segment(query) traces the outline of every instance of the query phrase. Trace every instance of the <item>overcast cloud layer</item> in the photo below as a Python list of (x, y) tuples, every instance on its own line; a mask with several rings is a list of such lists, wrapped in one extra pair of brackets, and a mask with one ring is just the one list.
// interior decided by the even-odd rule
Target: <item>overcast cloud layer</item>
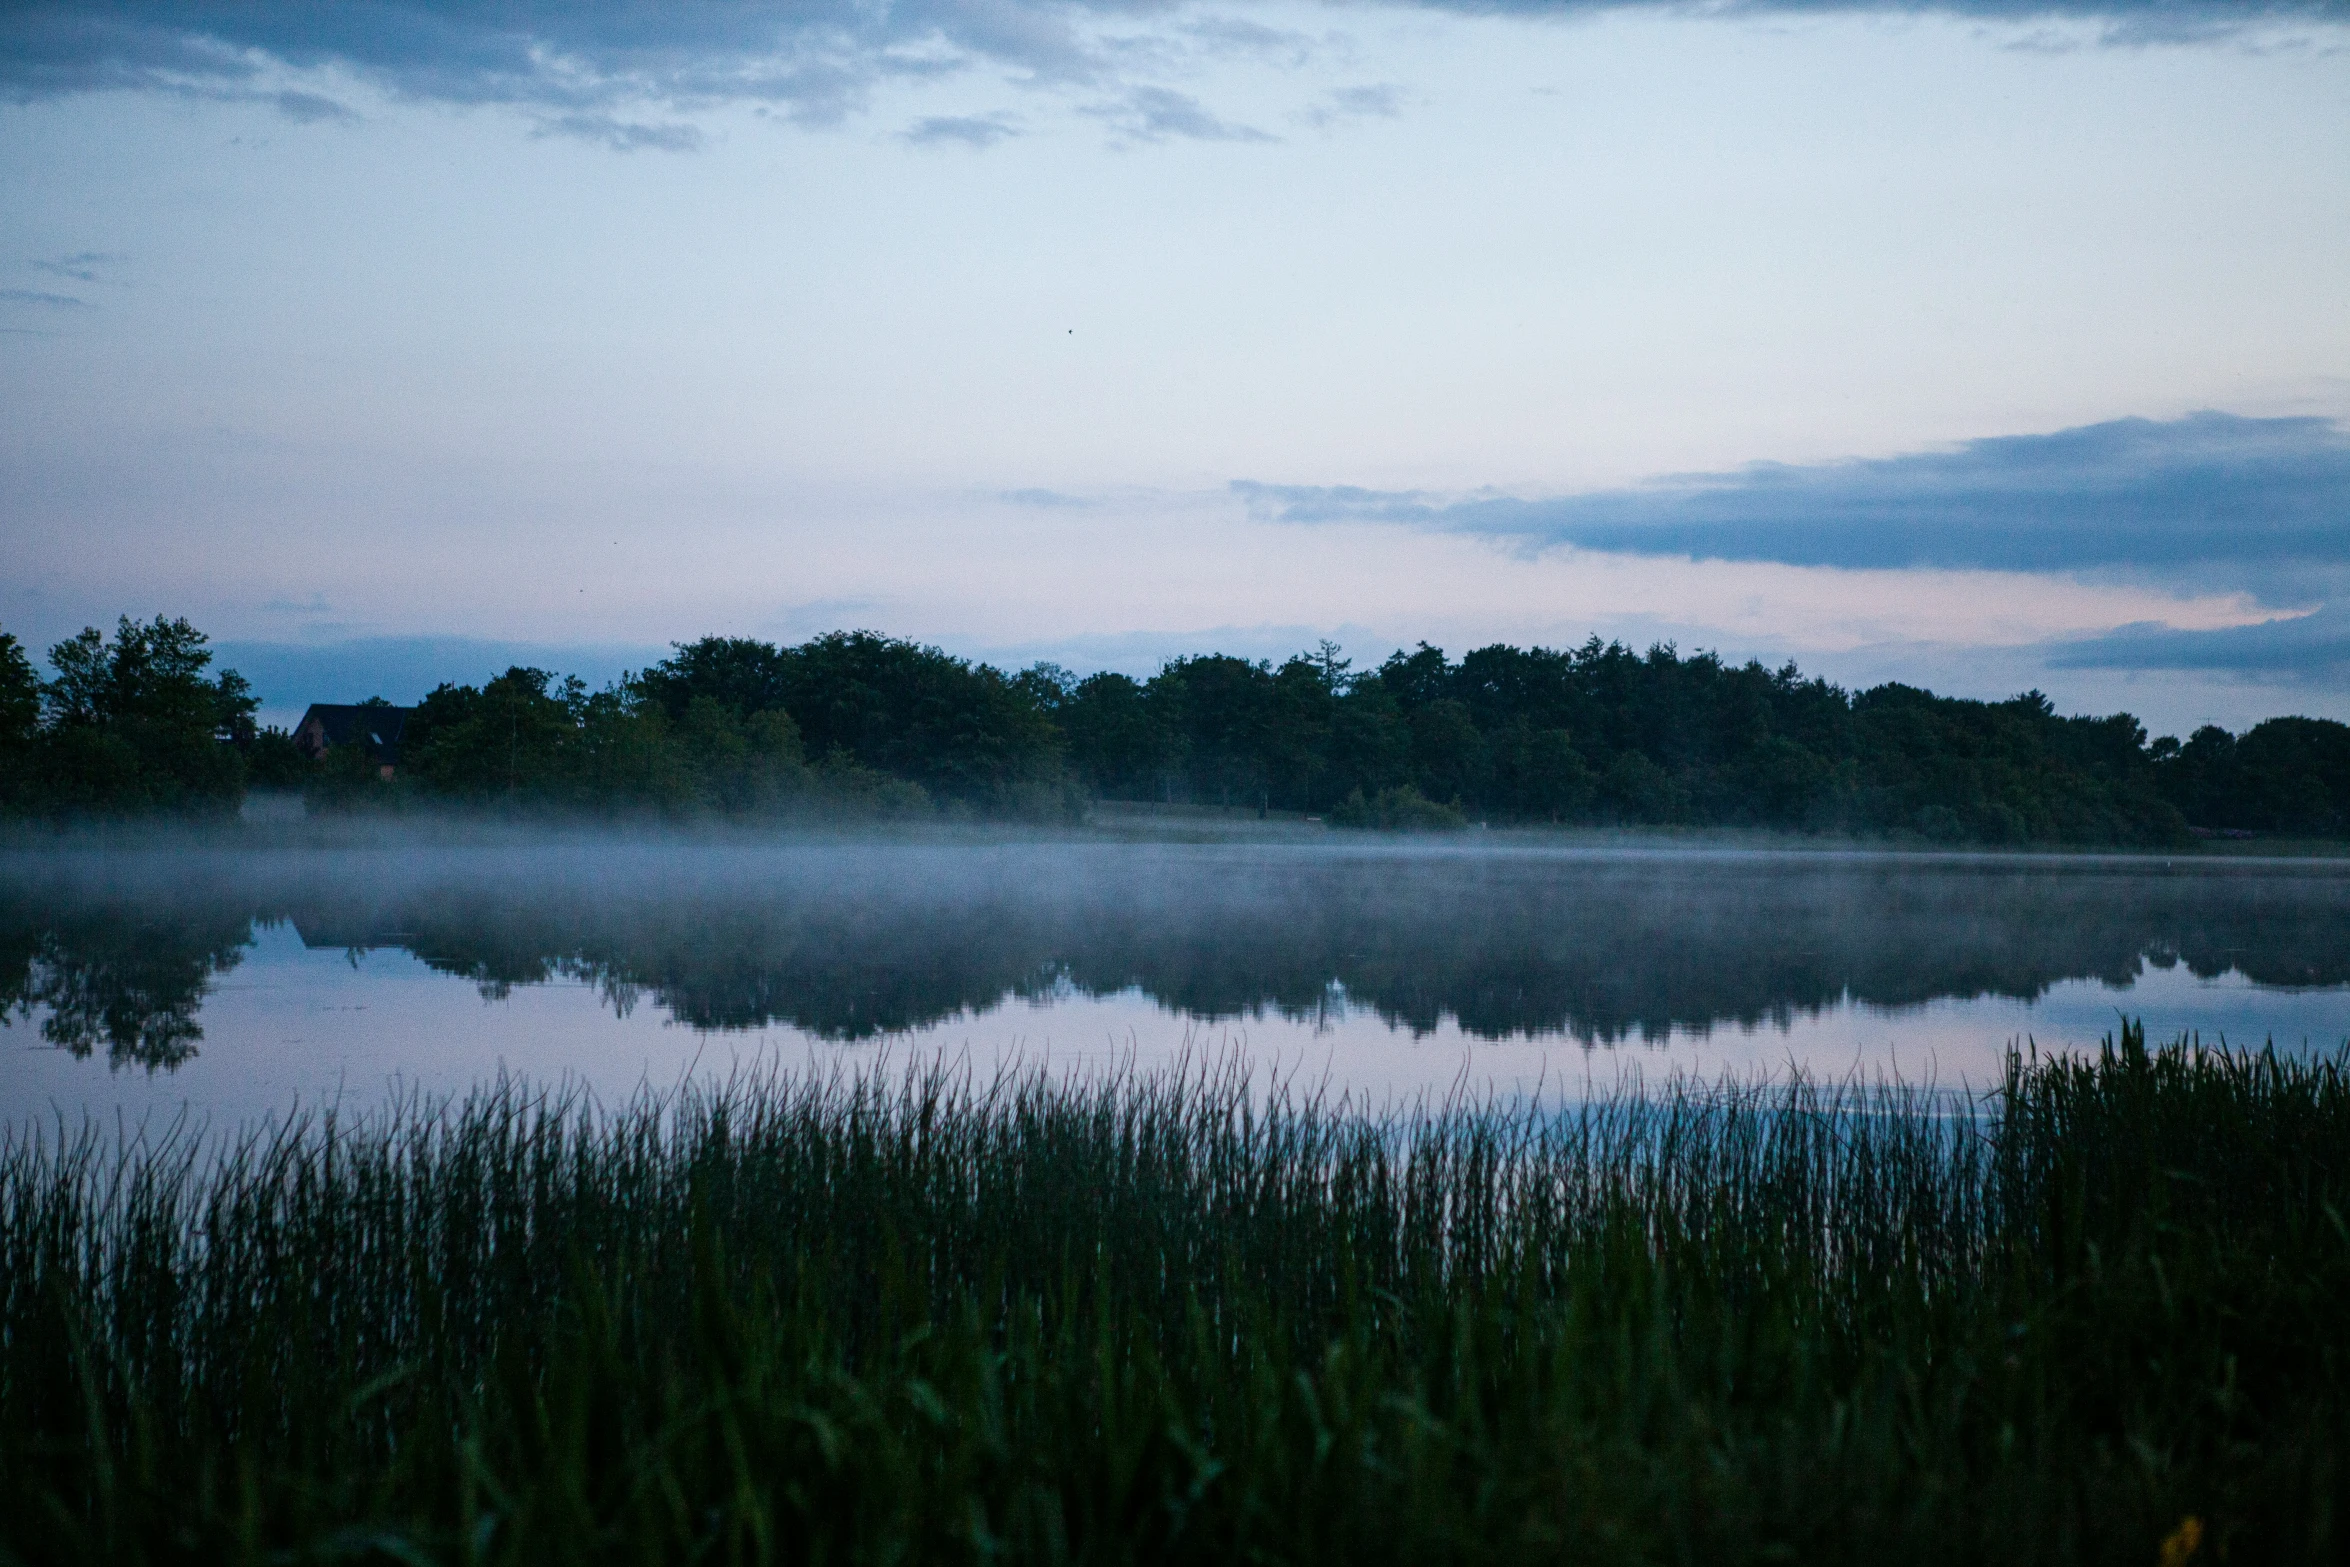
[[(762, 103), (806, 124), (830, 124), (864, 106), (878, 83), (989, 67), (1028, 87), (1091, 89), (1088, 109), (1131, 138), (1246, 139), (1264, 132), (1229, 124), (1156, 78), (1192, 59), (1226, 52), (1293, 57), (1316, 40), (1249, 21), (1245, 4), (1212, 15), (1174, 0), (903, 0), (876, 6), (857, 0), (536, 0), (381, 0), (365, 5), (314, 4), (304, 0), (129, 0), (102, 6), (34, 0), (0, 9), (0, 93), (23, 99), (120, 88), (272, 101), (297, 121), (344, 117), (352, 112), (332, 94), (276, 79), (281, 70), (341, 69), (405, 98), (522, 107), (537, 114), (540, 129), (629, 149), (687, 150), (699, 144), (698, 129), (673, 117), (724, 103)], [(1701, 15), (1917, 13), (2012, 23), (2084, 23), (2100, 41), (2126, 45), (2211, 41), (2282, 22), (2338, 22), (2350, 16), (2350, 0), (1581, 0), (1406, 0), (1411, 9), (1558, 19), (1642, 9)], [(1001, 118), (944, 116), (920, 122), (911, 138), (984, 147), (1012, 131)]]

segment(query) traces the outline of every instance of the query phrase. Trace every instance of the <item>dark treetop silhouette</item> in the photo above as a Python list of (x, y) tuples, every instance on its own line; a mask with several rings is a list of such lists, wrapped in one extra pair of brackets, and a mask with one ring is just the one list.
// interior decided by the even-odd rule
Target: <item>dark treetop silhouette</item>
[(1069, 818), (1091, 800), (1161, 801), (1320, 815), (1337, 825), (1408, 828), (1501, 822), (1745, 827), (1939, 842), (2168, 845), (2220, 833), (2338, 837), (2350, 834), (2350, 727), (2327, 719), (2275, 718), (2238, 736), (2214, 727), (2152, 741), (2133, 716), (2061, 717), (2040, 692), (1984, 703), (1891, 683), (1855, 693), (1784, 668), (1591, 640), (1572, 650), (1486, 646), (1455, 662), (1426, 643), (1359, 673), (1329, 644), (1276, 665), (1213, 654), (1173, 659), (1148, 681), (1039, 664), (1014, 675), (873, 632), (834, 632), (793, 647), (715, 636), (677, 646), (671, 658), (601, 691), (517, 666), (479, 686), (444, 684), (406, 713), (396, 777), (358, 745), (307, 758), (283, 733), (255, 728), (252, 692), (232, 670), (208, 678), (203, 634), (162, 617), (105, 638), (94, 629), (51, 650), (48, 679), (0, 632), (0, 807), (33, 816), (229, 812), (249, 784), (305, 788), (320, 807), (443, 804), (580, 813)]

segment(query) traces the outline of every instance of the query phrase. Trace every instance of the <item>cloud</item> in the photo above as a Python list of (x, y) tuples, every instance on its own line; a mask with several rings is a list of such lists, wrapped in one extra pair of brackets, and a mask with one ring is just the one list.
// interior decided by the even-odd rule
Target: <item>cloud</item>
[[(2338, 24), (2350, 18), (2350, 5), (2343, 0), (1709, 0), (1695, 8), (1698, 14), (1732, 18), (1785, 14), (1816, 15), (1823, 13), (1937, 15), (2001, 24), (2080, 22), (2097, 26), (2101, 42), (2127, 46), (2206, 43), (2236, 37), (2265, 26), (2299, 23)], [(1693, 10), (1676, 0), (1432, 0), (1416, 0), (1422, 8), (1470, 13), (1541, 17), (1612, 10), (1649, 9)]]
[[(365, 4), (280, 0), (126, 0), (100, 9), (64, 0), (21, 0), (0, 10), (0, 96), (23, 100), (91, 90), (136, 89), (217, 96), (260, 95), (275, 71), (335, 68), (402, 97), (447, 103), (515, 105), (555, 116), (613, 114), (632, 105), (658, 104), (680, 113), (719, 103), (773, 104), (794, 119), (825, 124), (860, 106), (873, 84), (892, 77), (933, 74), (988, 61), (1040, 83), (1093, 82), (1101, 64), (1075, 22), (1128, 12), (1127, 5), (1022, 4), (1019, 0), (905, 0), (888, 6), (841, 0), (682, 0), (651, 7), (632, 0), (577, 0), (561, 5), (512, 6), (497, 0), (378, 0)], [(333, 116), (342, 106), (315, 93), (273, 95), (289, 114)], [(621, 145), (656, 145), (623, 135)]]
[(1013, 117), (1001, 112), (982, 116), (941, 116), (921, 119), (902, 133), (902, 139), (917, 146), (958, 145), (982, 150), (1021, 133)]
[(686, 123), (646, 124), (623, 121), (603, 114), (575, 113), (544, 120), (535, 133), (540, 136), (557, 136), (574, 138), (622, 152), (646, 150), (677, 152), (697, 151), (704, 140), (700, 129)]
[(2113, 571), (2291, 593), (2293, 574), (2350, 570), (2350, 434), (2330, 420), (2309, 417), (2256, 419), (2206, 411), (2164, 422), (2130, 418), (2043, 434), (1978, 439), (1949, 450), (1807, 466), (1756, 464), (1734, 472), (1675, 476), (1628, 489), (1547, 499), (1488, 494), (1449, 499), (1417, 493), (1236, 483), (1233, 488), (1258, 515), (1289, 522), (1371, 521), (1606, 552), (1853, 568), (1925, 567), (2027, 571)]
[[(1195, 11), (1176, 0), (806, 0), (573, 0), (557, 5), (478, 0), (119, 0), (99, 8), (71, 0), (16, 0), (0, 9), (0, 97), (21, 101), (75, 92), (129, 89), (268, 101), (295, 119), (342, 119), (351, 111), (321, 93), (277, 89), (283, 71), (339, 70), (401, 97), (447, 103), (517, 105), (554, 118), (607, 116), (622, 132), (588, 137), (622, 149), (680, 144), (673, 127), (633, 124), (626, 111), (652, 105), (676, 115), (723, 103), (767, 104), (800, 124), (831, 124), (862, 107), (878, 82), (987, 66), (1035, 87), (1087, 86), (1126, 97), (1116, 110), (1133, 139), (1258, 139), (1263, 133), (1224, 124), (1166, 87), (1137, 87), (1123, 67), (1142, 60), (1177, 69), (1187, 57), (1240, 53), (1295, 67), (1330, 43), (1218, 10)], [(2005, 24), (2055, 21), (2091, 25), (2107, 43), (2204, 43), (2280, 24), (2350, 22), (2350, 0), (1715, 0), (1692, 7), (1687, 0), (1393, 0), (1395, 7), (1538, 20), (1644, 8), (1733, 18), (1788, 13), (1937, 13)]]
[(1406, 91), (1398, 84), (1378, 83), (1339, 89), (1326, 94), (1322, 101), (1302, 111), (1298, 117), (1301, 122), (1317, 128), (1325, 128), (1348, 119), (1377, 118), (1396, 118), (1401, 112)]
[(87, 301), (75, 296), (46, 291), (15, 288), (0, 288), (0, 303), (22, 304), (58, 308), (88, 308)]
[(31, 264), (36, 270), (77, 282), (95, 284), (106, 280), (101, 270), (126, 259), (119, 254), (105, 252), (85, 251), (53, 259), (36, 260)]
[(268, 100), (287, 118), (299, 124), (309, 124), (330, 121), (356, 121), (358, 116), (340, 102), (316, 93), (288, 90), (268, 95)]
[(2049, 667), (2062, 669), (2192, 670), (2328, 684), (2350, 679), (2350, 605), (2329, 605), (2310, 614), (2215, 630), (2180, 630), (2157, 625), (2128, 625), (2094, 638), (2051, 645), (2048, 658)]
[(1088, 499), (1044, 488), (1026, 488), (1002, 492), (998, 498), (1007, 503), (1025, 507), (1045, 509), (1069, 509), (1090, 507), (1097, 503)]
[(1094, 106), (1084, 111), (1108, 123), (1124, 141), (1152, 144), (1172, 139), (1266, 143), (1277, 139), (1260, 130), (1220, 119), (1189, 95), (1158, 87), (1136, 87), (1114, 102)]
[(1184, 26), (1180, 31), (1215, 54), (1244, 56), (1265, 60), (1294, 69), (1309, 63), (1322, 47), (1322, 41), (1297, 31), (1272, 28), (1237, 17), (1209, 16)]

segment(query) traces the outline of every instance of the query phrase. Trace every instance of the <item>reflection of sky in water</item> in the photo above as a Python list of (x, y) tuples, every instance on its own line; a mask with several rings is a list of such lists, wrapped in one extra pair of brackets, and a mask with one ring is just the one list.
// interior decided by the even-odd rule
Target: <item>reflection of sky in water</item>
[(1445, 1091), (1457, 1082), (1507, 1092), (1613, 1083), (1622, 1070), (1749, 1074), (1798, 1064), (1819, 1073), (1896, 1072), (1911, 1080), (1990, 1082), (2009, 1043), (2031, 1039), (2044, 1048), (2094, 1046), (2123, 1013), (2144, 1018), (2155, 1040), (2197, 1030), (2208, 1040), (2335, 1048), (2350, 1034), (2350, 988), (2263, 989), (2233, 972), (2206, 981), (2181, 968), (2148, 968), (2126, 989), (2087, 979), (2062, 980), (2037, 1000), (1945, 998), (1893, 1009), (1846, 1002), (1745, 1028), (1735, 1024), (1592, 1048), (1565, 1037), (1477, 1040), (1449, 1020), (1417, 1036), (1347, 1004), (1337, 989), (1322, 1016), (1290, 1019), (1270, 1010), (1228, 1022), (1196, 1023), (1132, 990), (1096, 998), (1072, 991), (993, 1004), (903, 1036), (854, 1044), (827, 1043), (786, 1025), (706, 1034), (678, 1025), (649, 997), (620, 1013), (594, 986), (567, 980), (516, 986), (497, 1001), (395, 948), (358, 953), (305, 948), (289, 925), (263, 926), (241, 964), (216, 981), (200, 1012), (200, 1053), (171, 1073), (109, 1067), (45, 1046), (37, 1014), (0, 1031), (0, 1119), (168, 1120), (184, 1107), (218, 1122), (251, 1118), (296, 1103), (372, 1108), (393, 1085), (454, 1094), (502, 1069), (542, 1082), (581, 1080), (609, 1098), (646, 1083), (665, 1087), (690, 1070), (723, 1075), (738, 1062), (829, 1063), (957, 1053), (983, 1071), (1010, 1060), (1093, 1068), (1130, 1058), (1141, 1067), (1233, 1048), (1298, 1080), (1383, 1098)]

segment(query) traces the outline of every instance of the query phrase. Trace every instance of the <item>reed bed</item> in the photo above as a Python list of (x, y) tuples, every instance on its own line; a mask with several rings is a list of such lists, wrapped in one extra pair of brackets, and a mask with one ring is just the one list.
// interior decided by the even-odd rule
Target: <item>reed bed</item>
[(2350, 1452), (2350, 1060), (2147, 1044), (2129, 1028), (2093, 1058), (2014, 1058), (2002, 1085), (1978, 1100), (1854, 1082), (1673, 1083), (1563, 1107), (1464, 1102), (1371, 1114), (1212, 1068), (1081, 1080), (880, 1069), (743, 1078), (613, 1109), (504, 1082), (454, 1104), (405, 1103), (363, 1120), (304, 1119), (222, 1142), (27, 1133), (0, 1147), (0, 1558), (25, 1561), (1622, 1562), (2156, 1562), (2330, 1559), (2343, 1549)]

